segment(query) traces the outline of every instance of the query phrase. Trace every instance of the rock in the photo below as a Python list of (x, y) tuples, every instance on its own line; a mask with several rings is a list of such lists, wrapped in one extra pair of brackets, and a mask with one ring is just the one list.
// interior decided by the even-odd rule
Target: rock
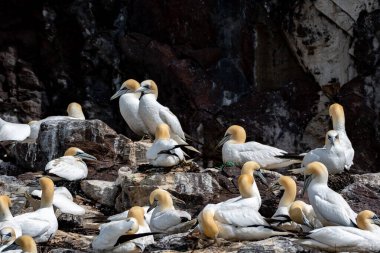
[[(106, 124), (99, 120), (53, 120), (42, 123), (38, 139), (35, 143), (27, 139), (26, 141), (14, 143), (2, 143), (3, 147), (6, 149), (9, 157), (15, 160), (18, 166), (30, 170), (43, 170), (47, 162), (58, 157), (62, 156), (67, 148), (74, 146), (82, 149), (86, 152), (99, 158), (98, 161), (86, 161), (89, 168), (88, 178), (97, 178), (112, 180), (116, 179), (116, 168), (121, 164), (135, 166), (146, 162), (145, 157), (145, 153), (151, 144), (146, 142), (133, 142), (125, 136), (118, 134)], [(107, 169), (107, 173), (102, 172)]]
[(92, 236), (85, 236), (77, 233), (65, 232), (61, 230), (58, 230), (53, 239), (50, 241), (48, 246), (41, 247), (41, 251), (44, 248), (53, 248), (56, 250), (55, 252), (89, 252), (90, 247), (92, 240)]
[(111, 182), (99, 180), (83, 180), (81, 183), (81, 188), (83, 191), (87, 196), (101, 204), (109, 206), (114, 206), (116, 197), (118, 193), (119, 189), (116, 183), (115, 182)]
[(218, 199), (218, 196), (221, 192), (221, 188), (215, 179), (210, 174), (204, 173), (178, 172), (171, 172), (164, 174), (155, 173), (151, 174), (133, 173), (131, 171), (128, 173), (124, 173), (121, 185), (122, 191), (118, 197), (116, 209), (122, 211), (129, 207), (136, 205), (144, 206), (149, 204), (149, 196), (152, 191), (158, 187), (167, 190), (175, 197), (185, 202), (185, 204), (179, 205), (179, 208), (183, 208), (187, 210), (194, 211), (201, 208), (207, 204), (212, 202)]

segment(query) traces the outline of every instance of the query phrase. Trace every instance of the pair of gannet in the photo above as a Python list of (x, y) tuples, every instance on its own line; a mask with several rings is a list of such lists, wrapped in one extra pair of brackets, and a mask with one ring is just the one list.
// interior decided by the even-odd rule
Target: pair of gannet
[(85, 120), (85, 117), (83, 113), (81, 105), (75, 102), (73, 102), (68, 105), (67, 110), (68, 116), (50, 116), (44, 119), (36, 121), (33, 121), (29, 122), (29, 127), (30, 125), (31, 130), (29, 138), (33, 139), (37, 139), (38, 137), (39, 132), (41, 124), (44, 122), (52, 120)]
[[(63, 213), (75, 215), (84, 215), (86, 210), (82, 207), (73, 202), (73, 197), (69, 191), (66, 187), (56, 187), (54, 191), (53, 202), (51, 203)], [(41, 198), (42, 194), (42, 190), (35, 190), (30, 193), (34, 197)]]
[(22, 141), (29, 137), (31, 132), (31, 127), (27, 124), (23, 124), (7, 122), (0, 118), (0, 141)]
[[(16, 237), (15, 230), (11, 227), (5, 227), (0, 230), (1, 240), (0, 252), (19, 253), (37, 253), (37, 247), (35, 242), (31, 236), (25, 235), (18, 237)], [(13, 249), (7, 250), (7, 248), (11, 246), (14, 242), (22, 248), (20, 249)]]
[(146, 153), (146, 157), (150, 164), (157, 167), (169, 167), (177, 165), (184, 160), (184, 154), (180, 147), (176, 141), (170, 138), (170, 129), (168, 125), (163, 123), (158, 125), (156, 131), (155, 136), (155, 140), (152, 146), (148, 149)]
[(240, 175), (238, 181), (241, 198), (233, 201), (227, 201), (216, 204), (208, 204), (201, 212), (198, 216), (199, 223), (198, 228), (202, 234), (212, 239), (223, 238), (227, 240), (259, 240), (278, 235), (288, 235), (288, 232), (276, 231), (269, 226), (269, 225), (256, 209), (258, 200), (254, 195), (252, 189), (252, 185), (254, 182), (254, 177), (250, 173)]
[[(294, 231), (295, 230), (309, 231), (311, 229), (322, 227), (322, 224), (318, 220), (311, 205), (306, 204), (302, 201), (295, 201), (297, 193), (297, 187), (295, 181), (291, 177), (287, 176), (282, 176), (269, 188), (273, 191), (284, 190), (283, 196), (282, 196), (275, 214), (271, 217), (270, 221), (278, 224), (281, 228)], [(297, 222), (291, 222), (291, 214), (299, 210), (297, 208), (304, 208), (299, 211), (305, 210), (305, 214), (309, 221), (307, 224), (308, 226), (307, 228), (297, 224), (304, 224)]]
[(328, 180), (328, 169), (321, 163), (317, 162), (313, 162), (306, 166), (306, 169), (303, 174), (306, 176), (304, 184), (303, 192), (307, 191), (309, 200), (313, 208), (316, 215), (324, 226), (356, 226), (356, 218), (357, 214), (353, 211), (341, 195), (329, 188), (327, 184)]
[(80, 180), (86, 178), (88, 173), (88, 169), (86, 163), (82, 159), (92, 160), (96, 160), (95, 157), (86, 153), (82, 150), (78, 148), (74, 147), (70, 147), (65, 151), (64, 156), (56, 159), (52, 160), (46, 164), (45, 169), (49, 174), (53, 174), (70, 181)]
[(45, 242), (52, 238), (55, 234), (58, 228), (58, 224), (57, 219), (55, 215), (54, 210), (52, 205), (54, 193), (54, 184), (51, 179), (46, 177), (42, 177), (39, 181), (42, 189), (41, 204), (39, 209), (33, 212), (21, 214), (22, 215), (15, 216), (13, 220), (21, 227), (23, 235), (29, 235), (33, 237), (36, 242)]
[(150, 209), (154, 208), (150, 221), (150, 227), (153, 233), (154, 232), (175, 233), (182, 232), (183, 227), (187, 221), (191, 221), (191, 216), (188, 212), (180, 210), (176, 210), (173, 205), (173, 201), (170, 193), (162, 189), (157, 189), (152, 191), (149, 198), (150, 205)]
[(266, 145), (261, 144), (253, 141), (249, 142), (245, 142), (246, 140), (246, 133), (243, 127), (237, 125), (233, 125), (228, 128), (222, 140), (219, 142), (218, 147), (223, 145), (222, 152), (222, 157), (224, 163), (232, 162), (237, 165), (242, 165), (248, 161), (254, 161), (258, 163), (261, 167), (268, 169), (280, 168), (285, 167), (298, 162), (293, 160), (277, 158), (277, 156), (287, 153), (286, 151), (273, 147)]
[[(155, 242), (150, 229), (144, 218), (144, 209), (138, 206), (134, 206), (129, 210), (127, 218), (122, 220), (112, 221), (108, 223), (100, 225), (100, 232), (98, 236), (93, 240), (92, 245), (93, 249), (97, 251), (116, 252), (140, 252), (144, 251), (144, 247)], [(128, 235), (137, 234), (144, 234), (148, 233), (149, 235), (122, 243), (126, 239), (128, 239)]]
[(14, 229), (16, 239), (22, 235), (22, 231), (20, 226), (16, 221), (15, 223), (14, 218), (9, 209), (12, 205), (11, 199), (7, 196), (4, 195), (0, 196), (0, 229), (6, 227), (10, 227)]
[(364, 210), (358, 214), (356, 221), (358, 228), (341, 226), (332, 226), (320, 228), (312, 231), (306, 237), (310, 239), (298, 240), (301, 245), (317, 248), (323, 250), (337, 252), (346, 251), (353, 252), (351, 251), (368, 252), (376, 252), (380, 251), (379, 231), (380, 227), (375, 225), (380, 225), (380, 221), (379, 217), (369, 210)]

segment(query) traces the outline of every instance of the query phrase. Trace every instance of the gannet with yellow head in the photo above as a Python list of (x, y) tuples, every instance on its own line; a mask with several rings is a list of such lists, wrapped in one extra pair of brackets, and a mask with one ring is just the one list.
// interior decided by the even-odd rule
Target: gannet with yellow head
[[(56, 187), (54, 193), (53, 202), (53, 206), (54, 206), (59, 209), (63, 213), (75, 215), (84, 215), (85, 213), (85, 209), (77, 204), (73, 202), (73, 197), (69, 191), (66, 187)], [(36, 198), (41, 198), (42, 194), (42, 190), (33, 190), (30, 195)]]
[(5, 195), (1, 195), (0, 198), (0, 229), (6, 227), (10, 227), (14, 229), (15, 234), (16, 238), (17, 238), (22, 235), (22, 231), (20, 226), (16, 221), (15, 223), (14, 218), (9, 209), (12, 205), (11, 199), (7, 196)]
[(154, 210), (151, 217), (150, 223), (150, 227), (153, 232), (169, 232), (175, 231), (182, 226), (182, 223), (186, 222), (191, 220), (191, 216), (188, 212), (175, 209), (173, 205), (173, 201), (170, 193), (165, 190), (161, 189), (157, 189), (152, 191), (149, 198), (150, 207), (155, 209)]
[(32, 139), (37, 139), (39, 133), (40, 127), (42, 123), (47, 121), (62, 120), (85, 120), (85, 117), (83, 113), (82, 108), (80, 104), (75, 102), (73, 102), (68, 105), (67, 110), (68, 116), (50, 116), (44, 119), (38, 120), (39, 121), (33, 120), (28, 123), (31, 129), (31, 132), (29, 138)]
[[(241, 200), (230, 202), (228, 201), (217, 204), (208, 204), (198, 216), (199, 223), (198, 228), (204, 235), (212, 239), (223, 238), (227, 240), (237, 241), (244, 240), (259, 240), (278, 235), (286, 235), (290, 233), (286, 232), (281, 232), (273, 230), (256, 209), (256, 201), (253, 197), (252, 185), (254, 181), (253, 175), (248, 174), (243, 174), (239, 176), (238, 183)], [(249, 201), (253, 199), (253, 203)]]
[(42, 191), (41, 202), (40, 208), (34, 212), (26, 213), (19, 215), (14, 217), (15, 222), (17, 222), (21, 227), (23, 235), (29, 235), (33, 237), (36, 242), (45, 242), (52, 238), (55, 234), (58, 228), (58, 224), (53, 207), (54, 187), (54, 183), (50, 178), (46, 177), (39, 178), (39, 180)]
[(353, 148), (351, 142), (348, 137), (345, 128), (345, 118), (344, 111), (343, 107), (339, 104), (337, 103), (333, 103), (329, 108), (329, 114), (332, 119), (333, 125), (333, 129), (338, 132), (340, 138), (340, 142), (345, 152), (345, 156), (346, 160), (345, 167), (348, 171), (350, 168), (353, 164), (354, 153), (355, 153)]
[(177, 165), (181, 162), (185, 160), (183, 152), (176, 141), (170, 138), (170, 129), (168, 125), (164, 123), (158, 124), (155, 135), (155, 139), (152, 146), (148, 149), (146, 153), (146, 157), (150, 164), (156, 167), (171, 167)]
[(27, 124), (23, 124), (7, 122), (0, 118), (0, 141), (22, 141), (29, 137), (31, 133), (31, 127)]
[(69, 181), (80, 180), (86, 178), (88, 173), (88, 169), (86, 163), (82, 159), (92, 160), (96, 160), (95, 157), (86, 153), (82, 150), (78, 148), (74, 147), (70, 147), (65, 151), (64, 156), (53, 160), (46, 164), (45, 169), (49, 174), (53, 174), (58, 176)]
[(328, 170), (321, 162), (313, 162), (308, 164), (304, 173), (305, 177), (303, 192), (307, 191), (310, 203), (312, 206), (316, 215), (324, 226), (335, 226), (339, 225), (344, 226), (356, 226), (356, 218), (357, 214), (353, 211), (341, 195), (329, 188), (327, 184), (328, 180)]
[(289, 209), (289, 216), (292, 221), (297, 223), (301, 225), (302, 231), (306, 232), (316, 228), (319, 228), (323, 226), (319, 220), (318, 219), (314, 211), (312, 206), (300, 200), (298, 200), (293, 202)]
[(243, 164), (248, 161), (254, 161), (258, 163), (262, 168), (271, 169), (280, 168), (288, 166), (295, 163), (299, 163), (301, 161), (293, 161), (295, 160), (276, 158), (275, 156), (286, 154), (287, 152), (283, 150), (256, 142), (252, 141), (250, 142), (246, 142), (246, 133), (243, 127), (236, 125), (231, 125), (227, 130), (223, 138), (219, 143), (218, 146), (223, 146), (222, 151), (222, 157), (224, 163), (231, 162), (239, 166)]
[(111, 100), (115, 99), (120, 97), (119, 102), (119, 106), (120, 112), (125, 121), (129, 127), (136, 135), (143, 136), (147, 134), (149, 135), (147, 128), (144, 123), (138, 112), (141, 94), (141, 92), (136, 92), (140, 87), (140, 83), (133, 79), (128, 79), (122, 84), (120, 88), (111, 98)]
[(323, 250), (335, 252), (376, 252), (380, 251), (379, 234), (372, 231), (374, 224), (380, 224), (379, 218), (371, 211), (366, 210), (359, 213), (357, 217), (357, 224), (359, 228), (340, 226), (330, 226), (317, 229), (309, 232), (307, 236), (310, 239), (298, 240), (298, 242), (303, 245)]
[[(179, 121), (177, 117), (171, 112), (169, 108), (162, 105), (157, 101), (158, 93), (158, 88), (156, 84), (153, 80), (146, 80), (141, 83), (141, 87), (135, 91), (142, 94), (140, 101), (138, 112), (149, 132), (152, 136), (155, 135), (156, 130), (158, 125), (164, 123), (168, 125), (170, 129), (170, 137), (174, 140), (179, 144), (187, 145), (185, 138), (185, 134)], [(200, 152), (189, 145), (185, 148), (198, 152)]]
[(95, 238), (92, 244), (93, 249), (98, 250), (107, 250), (107, 252), (142, 252), (147, 245), (154, 243), (154, 239), (152, 235), (149, 235), (135, 239), (122, 243), (120, 238), (125, 234), (128, 239), (128, 235), (137, 234), (150, 233), (151, 231), (149, 227), (144, 218), (144, 209), (138, 206), (134, 206), (129, 210), (128, 215), (124, 220), (111, 221), (110, 223), (103, 224), (99, 227), (100, 231), (99, 235)]

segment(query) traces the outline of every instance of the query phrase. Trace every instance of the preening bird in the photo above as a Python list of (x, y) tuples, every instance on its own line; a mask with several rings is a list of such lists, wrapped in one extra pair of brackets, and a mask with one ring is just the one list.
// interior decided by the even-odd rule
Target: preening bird
[(140, 87), (140, 83), (133, 79), (128, 79), (122, 84), (120, 88), (111, 98), (111, 100), (115, 99), (120, 97), (119, 102), (119, 106), (120, 112), (125, 121), (129, 127), (136, 135), (143, 136), (147, 134), (149, 135), (149, 132), (138, 112), (139, 108), (141, 93), (137, 91)]
[(27, 124), (22, 124), (7, 122), (0, 118), (0, 141), (22, 141), (29, 137), (31, 132), (31, 127)]
[(309, 200), (313, 208), (316, 215), (324, 226), (356, 226), (356, 217), (357, 215), (351, 208), (341, 195), (329, 188), (327, 184), (328, 180), (328, 170), (321, 162), (313, 162), (306, 166), (304, 173), (306, 177), (303, 192), (307, 191)]
[(298, 200), (293, 202), (289, 209), (289, 216), (291, 220), (301, 225), (302, 231), (306, 232), (316, 228), (319, 228), (323, 226), (317, 217), (312, 206), (302, 201)]
[(148, 149), (146, 153), (146, 157), (150, 164), (157, 167), (169, 167), (177, 165), (181, 162), (185, 160), (183, 152), (177, 142), (170, 137), (170, 129), (168, 125), (163, 123), (158, 125), (156, 131), (155, 135), (155, 139), (152, 146)]
[(58, 176), (69, 181), (80, 180), (86, 178), (88, 173), (88, 169), (86, 163), (82, 159), (92, 160), (96, 160), (95, 157), (86, 153), (82, 150), (78, 148), (74, 147), (70, 147), (65, 151), (64, 156), (56, 159), (52, 160), (46, 164), (45, 169), (49, 174), (53, 174)]
[(34, 212), (26, 213), (19, 215), (14, 217), (14, 221), (18, 223), (21, 227), (23, 235), (29, 235), (33, 237), (36, 242), (45, 242), (54, 237), (55, 234), (58, 228), (58, 224), (57, 219), (55, 215), (52, 203), (54, 195), (54, 184), (51, 179), (46, 177), (39, 178), (39, 181), (42, 189), (41, 204), (40, 208)]
[[(17, 253), (37, 253), (37, 246), (33, 238), (27, 235), (24, 235), (17, 238), (15, 236), (13, 229), (9, 227), (4, 228), (0, 230), (2, 245), (4, 245), (0, 247), (0, 252)], [(7, 250), (14, 242), (18, 245), (19, 245), (20, 249), (11, 249)]]
[(246, 133), (243, 127), (236, 125), (231, 125), (227, 130), (223, 138), (219, 143), (218, 146), (223, 146), (222, 151), (222, 157), (224, 163), (232, 162), (237, 165), (242, 165), (248, 161), (254, 161), (258, 163), (262, 168), (271, 169), (280, 168), (285, 167), (298, 162), (290, 159), (280, 159), (275, 156), (281, 155), (287, 153), (286, 151), (273, 147), (266, 145), (261, 144), (253, 141), (249, 142), (245, 142), (246, 140)]

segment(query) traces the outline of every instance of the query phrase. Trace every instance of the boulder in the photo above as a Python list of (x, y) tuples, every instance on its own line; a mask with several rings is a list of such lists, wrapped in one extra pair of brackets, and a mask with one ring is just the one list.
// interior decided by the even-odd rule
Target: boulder
[(117, 184), (113, 182), (104, 181), (100, 180), (83, 180), (81, 183), (81, 188), (84, 193), (90, 198), (96, 201), (101, 204), (108, 206), (114, 206), (116, 197), (119, 190), (119, 188)]

